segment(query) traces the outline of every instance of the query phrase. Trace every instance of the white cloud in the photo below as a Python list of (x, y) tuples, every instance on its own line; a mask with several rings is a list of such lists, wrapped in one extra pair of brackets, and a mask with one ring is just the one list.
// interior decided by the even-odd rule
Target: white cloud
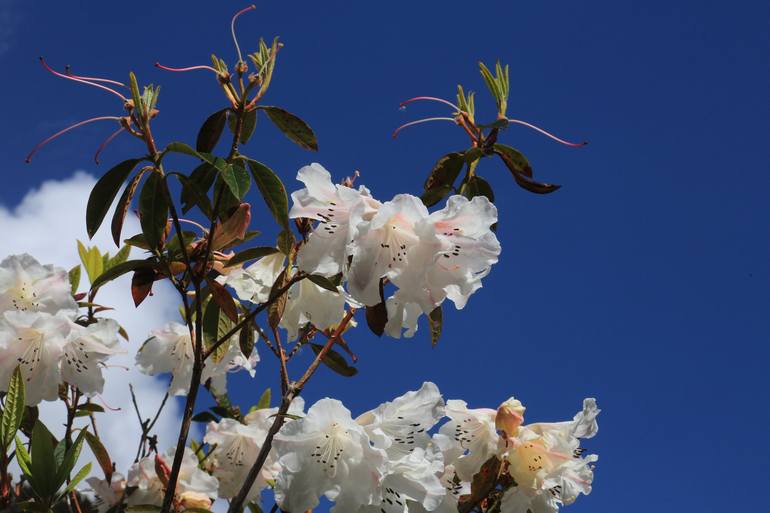
[[(130, 399), (128, 384), (133, 384), (143, 416), (148, 417), (154, 414), (165, 392), (166, 383), (140, 373), (134, 368), (134, 354), (150, 330), (170, 320), (179, 320), (175, 292), (169, 287), (156, 286), (154, 292), (138, 309), (134, 307), (130, 294), (130, 278), (125, 276), (100, 290), (96, 302), (114, 307), (115, 311), (102, 314), (113, 317), (126, 328), (131, 342), (123, 344), (128, 353), (108, 362), (117, 366), (105, 370), (106, 380), (104, 399), (107, 405), (121, 410), (96, 414), (99, 433), (119, 470), (125, 473), (133, 461), (141, 431)], [(89, 243), (85, 231), (85, 208), (90, 191), (96, 181), (92, 176), (83, 172), (78, 172), (68, 179), (45, 181), (39, 188), (29, 191), (19, 205), (11, 209), (0, 205), (0, 232), (3, 238), (1, 260), (5, 255), (27, 252), (45, 264), (50, 263), (69, 269), (79, 263), (76, 246), (76, 239), (114, 253), (117, 249), (111, 239), (108, 224), (111, 214), (95, 239)], [(158, 437), (161, 450), (174, 445), (177, 437), (181, 409), (177, 401), (169, 399), (153, 431)], [(40, 403), (41, 419), (52, 430), (62, 433), (65, 411), (63, 403)], [(132, 235), (140, 231), (138, 220), (130, 213), (124, 227), (124, 234)], [(82, 458), (91, 457), (90, 450), (84, 449)], [(81, 284), (81, 291), (88, 287), (85, 277)]]

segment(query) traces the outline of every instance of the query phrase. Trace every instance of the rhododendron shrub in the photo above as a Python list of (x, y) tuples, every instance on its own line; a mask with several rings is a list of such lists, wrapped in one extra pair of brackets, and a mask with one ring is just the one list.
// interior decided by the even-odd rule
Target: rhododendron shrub
[[(577, 147), (530, 124), (507, 116), (508, 66), (479, 67), (498, 110), (489, 123), (476, 122), (475, 95), (458, 86), (456, 102), (422, 95), (403, 102), (433, 101), (452, 114), (410, 122), (394, 131), (433, 121), (453, 122), (469, 136), (469, 147), (440, 157), (426, 176), (423, 192), (382, 197), (357, 172), (346, 177), (315, 162), (298, 169), (295, 182), (268, 167), (269, 153), (256, 159), (248, 152), (261, 115), (303, 150), (316, 151), (318, 137), (304, 120), (284, 108), (265, 103), (282, 46), (278, 39), (257, 42), (255, 52), (243, 55), (235, 35), (235, 20), (252, 7), (237, 12), (231, 24), (237, 59), (231, 63), (212, 55), (212, 64), (177, 68), (155, 64), (168, 72), (208, 72), (222, 97), (222, 108), (206, 117), (193, 144), (156, 141), (151, 128), (159, 121), (159, 86), (143, 86), (132, 72), (127, 82), (57, 71), (41, 59), (44, 68), (56, 76), (118, 97), (120, 114), (89, 119), (62, 130), (40, 143), (27, 158), (67, 131), (95, 121), (113, 121), (118, 126), (96, 150), (97, 163), (114, 137), (135, 137), (145, 150), (113, 165), (95, 184), (85, 211), (87, 233), (93, 237), (114, 205), (109, 229), (119, 249), (115, 255), (78, 243), (82, 264), (67, 271), (37, 255), (11, 255), (0, 262), (0, 389), (3, 395), (0, 429), (0, 507), (36, 511), (207, 511), (217, 507), (234, 513), (266, 507), (291, 513), (312, 511), (325, 496), (335, 512), (464, 512), (551, 513), (591, 491), (596, 456), (581, 446), (598, 431), (596, 400), (588, 398), (573, 419), (555, 423), (530, 423), (521, 400), (511, 398), (501, 404), (469, 405), (461, 399), (445, 399), (436, 384), (430, 382), (363, 412), (353, 413), (328, 390), (323, 399), (306, 406), (301, 394), (317, 371), (356, 375), (355, 332), (366, 328), (381, 337), (421, 337), (436, 345), (442, 335), (443, 309), (450, 305), (461, 311), (493, 274), (504, 244), (494, 232), (499, 219), (492, 184), (480, 175), (481, 162), (499, 159), (521, 189), (547, 195), (559, 187), (535, 180), (530, 163), (520, 152), (501, 142), (510, 124), (525, 125), (561, 143)], [(135, 461), (129, 468), (116, 468), (96, 429), (101, 416), (113, 414), (100, 403), (106, 364), (132, 345), (139, 371), (167, 378), (166, 396), (181, 396), (185, 403), (177, 439), (161, 439), (153, 432), (154, 420), (142, 420)], [(164, 281), (178, 292), (181, 319), (162, 326), (147, 326), (144, 341), (130, 339), (97, 294), (125, 274), (131, 274), (131, 294), (137, 308), (147, 308), (152, 290)], [(256, 392), (248, 405), (236, 405), (228, 391), (227, 375), (235, 372), (275, 374), (278, 393)], [(44, 401), (62, 401), (64, 435), (58, 440), (37, 417), (37, 405)], [(131, 208), (138, 211), (142, 233), (123, 234), (124, 219)], [(78, 465), (83, 444), (88, 444), (98, 466)], [(311, 352), (311, 364), (297, 373), (295, 355)], [(192, 421), (205, 423), (205, 434), (197, 440), (189, 432)], [(217, 406), (203, 411), (199, 395), (210, 394)], [(252, 211), (264, 212), (259, 227), (252, 223)], [(74, 423), (83, 415), (91, 420), (85, 427)], [(90, 286), (80, 286), (82, 272), (87, 274)]]

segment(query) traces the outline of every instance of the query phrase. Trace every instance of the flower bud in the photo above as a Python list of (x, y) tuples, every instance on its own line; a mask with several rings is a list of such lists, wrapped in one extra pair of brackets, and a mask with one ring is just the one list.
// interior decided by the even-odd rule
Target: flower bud
[(155, 471), (159, 480), (160, 480), (164, 487), (168, 485), (170, 473), (170, 469), (164, 460), (156, 452), (155, 459)]
[(502, 431), (509, 437), (515, 435), (519, 427), (523, 422), (525, 408), (519, 400), (511, 397), (498, 407), (495, 419), (495, 426), (497, 430)]
[(180, 506), (184, 509), (190, 509), (195, 508), (209, 510), (212, 503), (211, 498), (202, 492), (186, 491), (181, 494), (179, 501)]

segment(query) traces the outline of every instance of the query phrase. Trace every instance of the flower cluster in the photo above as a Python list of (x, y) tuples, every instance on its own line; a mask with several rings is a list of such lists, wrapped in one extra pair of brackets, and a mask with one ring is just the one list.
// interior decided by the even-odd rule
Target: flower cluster
[[(443, 209), (430, 213), (419, 198), (405, 193), (383, 203), (373, 198), (367, 188), (333, 184), (329, 171), (314, 163), (299, 170), (297, 177), (306, 187), (292, 194), (293, 205), (289, 214), (291, 218), (318, 221), (297, 253), (297, 269), (306, 273), (329, 277), (339, 277), (347, 284), (347, 292), (341, 286), (339, 295), (306, 280), (298, 283), (290, 290), (283, 324), (292, 339), (296, 337), (299, 327), (309, 322), (319, 329), (326, 329), (340, 321), (346, 299), (353, 306), (374, 306), (386, 301), (388, 316), (385, 332), (394, 337), (414, 335), (420, 315), (430, 313), (448, 298), (459, 309), (463, 308), (471, 294), (481, 287), (481, 281), (488, 273), (500, 254), (500, 244), (491, 228), (497, 221), (497, 209), (485, 196), (477, 196), (470, 200), (460, 195), (451, 196)], [(250, 266), (229, 274), (224, 280), (245, 301), (264, 302), (284, 263), (282, 254), (264, 258)], [(385, 282), (395, 286), (395, 290), (387, 299), (382, 295)]]
[[(292, 403), (286, 423), (274, 439), (268, 458), (246, 499), (258, 503), (261, 491), (273, 485), (276, 502), (283, 512), (302, 512), (315, 508), (322, 496), (334, 502), (333, 513), (457, 512), (458, 505), (471, 499), (472, 480), (489, 460), (499, 463), (503, 486), (498, 488), (501, 513), (555, 513), (561, 505), (572, 504), (580, 493), (590, 494), (596, 455), (585, 456), (579, 441), (596, 435), (598, 409), (593, 399), (585, 399), (582, 410), (567, 422), (524, 424), (524, 406), (512, 397), (497, 409), (469, 409), (463, 400), (444, 401), (436, 385), (426, 381), (419, 390), (409, 392), (356, 417), (337, 399), (323, 398), (303, 413), (304, 402), (298, 398)], [(199, 459), (187, 448), (175, 496), (189, 507), (210, 507), (215, 497), (230, 499), (236, 495), (261, 448), (278, 408), (264, 408), (253, 411), (240, 421), (228, 418), (209, 423), (204, 440), (210, 451)], [(145, 458), (129, 469), (127, 484), (131, 490), (126, 500), (130, 504), (161, 505), (164, 471), (174, 451), (168, 451), (165, 455)], [(126, 484), (114, 483), (110, 488), (96, 479), (91, 486), (106, 505), (121, 499)]]
[(73, 297), (67, 272), (63, 269), (41, 264), (28, 254), (9, 256), (0, 263), (0, 356), (0, 390), (7, 390), (12, 373), (19, 366), (26, 388), (26, 404), (34, 405), (43, 400), (56, 400), (60, 384), (74, 385), (83, 393), (90, 396), (102, 392), (104, 384), (102, 369), (108, 357), (124, 351), (118, 346), (119, 325), (111, 319), (84, 319), (78, 317), (78, 305)]
[[(151, 331), (150, 336), (138, 350), (136, 356), (137, 367), (143, 372), (150, 375), (169, 373), (173, 374), (168, 392), (174, 395), (186, 395), (189, 389), (194, 359), (193, 340), (188, 326), (175, 322), (170, 322), (164, 327)], [(233, 336), (228, 342), (225, 349), (214, 356), (204, 364), (203, 378), (218, 395), (226, 392), (226, 377), (229, 372), (245, 369), (253, 378), (255, 365), (260, 360), (256, 348), (247, 356), (242, 353), (237, 336)]]

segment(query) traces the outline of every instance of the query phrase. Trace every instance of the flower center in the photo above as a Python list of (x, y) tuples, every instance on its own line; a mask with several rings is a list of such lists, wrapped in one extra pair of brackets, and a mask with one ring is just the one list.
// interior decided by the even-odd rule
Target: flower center
[(329, 477), (335, 477), (339, 459), (343, 455), (345, 448), (345, 442), (348, 441), (350, 436), (348, 430), (343, 426), (335, 422), (328, 427), (320, 443), (316, 445), (311, 455), (313, 461), (321, 466)]
[(13, 308), (19, 311), (37, 311), (40, 305), (39, 304), (36, 292), (30, 283), (20, 280), (15, 288), (8, 291)]

